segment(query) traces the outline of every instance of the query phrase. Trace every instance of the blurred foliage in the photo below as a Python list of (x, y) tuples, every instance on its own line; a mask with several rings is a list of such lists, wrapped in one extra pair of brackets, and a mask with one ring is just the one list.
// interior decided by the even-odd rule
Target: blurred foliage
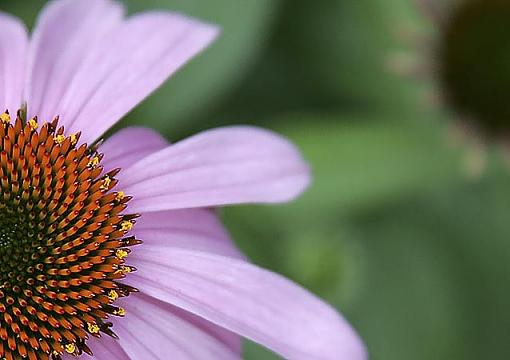
[(161, 131), (170, 132), (186, 128), (198, 115), (209, 113), (212, 106), (224, 98), (229, 89), (237, 85), (245, 73), (260, 55), (261, 49), (272, 28), (276, 11), (280, 3), (280, 0), (213, 0), (150, 0), (146, 1), (126, 0), (125, 2), (131, 12), (146, 9), (168, 9), (185, 13), (220, 26), (222, 32), (217, 42), (201, 56), (193, 60), (169, 82), (162, 86), (157, 92), (132, 114), (132, 123), (144, 118), (143, 122)]
[[(507, 338), (510, 327), (510, 313), (506, 308), (510, 292), (507, 280), (510, 257), (510, 201), (510, 178), (500, 159), (492, 158), (487, 171), (480, 179), (466, 178), (463, 171), (463, 152), (448, 145), (445, 121), (437, 111), (424, 109), (421, 96), (426, 85), (395, 76), (386, 71), (386, 59), (391, 52), (405, 47), (398, 35), (402, 27), (426, 27), (407, 0), (280, 0), (125, 0), (131, 12), (145, 9), (164, 8), (182, 11), (221, 25), (223, 33), (219, 41), (166, 84), (124, 120), (119, 126), (136, 123), (157, 128), (174, 141), (203, 129), (235, 123), (249, 123), (272, 128), (296, 142), (310, 162), (314, 173), (314, 184), (306, 194), (294, 203), (276, 207), (250, 206), (225, 209), (223, 213), (226, 223), (239, 245), (257, 264), (282, 273), (309, 288), (339, 308), (362, 335), (374, 360), (441, 359), (504, 359), (510, 354), (510, 344)], [(1, 8), (23, 17), (30, 25), (43, 1), (0, 1)], [(253, 344), (247, 344), (246, 359), (271, 359), (275, 356)]]
[(508, 239), (510, 225), (507, 218), (510, 208), (507, 198), (510, 194), (508, 174), (493, 171), (478, 183), (460, 183), (446, 187), (441, 191), (420, 193), (355, 217), (352, 226), (357, 229), (359, 238), (367, 251), (367, 281), (365, 289), (358, 298), (354, 317), (372, 350), (373, 359), (503, 359), (509, 354), (508, 334), (510, 315), (506, 308), (510, 289), (506, 280), (510, 250)]

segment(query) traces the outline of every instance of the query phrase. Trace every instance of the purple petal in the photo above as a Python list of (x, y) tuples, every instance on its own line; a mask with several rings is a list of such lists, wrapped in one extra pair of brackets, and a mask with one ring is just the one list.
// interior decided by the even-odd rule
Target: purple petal
[(337, 312), (320, 300), (297, 285), (278, 275), (256, 267), (243, 261), (211, 254), (192, 251), (169, 249), (156, 252), (144, 248), (133, 263), (140, 270), (130, 276), (130, 283), (145, 293), (182, 308), (261, 344), (289, 359), (338, 359), (361, 360), (367, 357), (363, 344), (351, 327)]
[(82, 138), (84, 142), (92, 142), (159, 86), (172, 74), (213, 41), (219, 32), (216, 27), (191, 19), (179, 14), (160, 12), (149, 12), (132, 17), (112, 31), (90, 50), (84, 64), (76, 73), (57, 110), (62, 114), (71, 132), (84, 131)]
[(115, 323), (115, 330), (119, 337), (119, 342), (131, 359), (155, 359), (166, 360), (171, 358), (176, 359), (239, 359), (239, 354), (233, 351), (223, 343), (216, 338), (175, 314), (169, 305), (142, 294), (135, 294), (124, 300), (123, 305), (127, 313), (124, 319)]
[[(120, 24), (123, 16), (123, 8), (116, 2), (108, 0), (58, 0), (49, 2), (40, 14), (34, 30), (30, 51), (26, 96), (30, 116), (38, 115), (41, 120), (47, 121), (58, 115), (64, 115), (60, 104), (62, 97), (66, 94), (71, 83), (76, 80), (76, 74), (84, 65), (94, 45), (114, 28)], [(68, 116), (63, 116), (61, 120), (64, 125), (68, 124), (71, 120)], [(75, 99), (77, 103), (82, 103), (85, 99)]]
[[(102, 162), (102, 165), (109, 170), (119, 167), (123, 169), (151, 154), (166, 147), (169, 143), (160, 135), (151, 129), (138, 127), (130, 127), (119, 131), (105, 141), (100, 148), (100, 152), (104, 153), (105, 157)], [(125, 171), (121, 171), (117, 177), (122, 181)]]
[(0, 92), (0, 113), (7, 109), (13, 114), (22, 106), (22, 97), (25, 75), (25, 67), (28, 44), (28, 38), (25, 26), (20, 20), (7, 14), (0, 12), (0, 82), (2, 88)]
[(122, 348), (120, 343), (116, 340), (108, 336), (104, 336), (100, 339), (91, 340), (87, 342), (94, 354), (94, 358), (101, 360), (108, 360), (112, 359), (121, 360), (129, 360), (130, 358)]
[(242, 339), (239, 335), (232, 332), (226, 329), (216, 325), (208, 321), (203, 318), (181, 309), (170, 304), (167, 304), (169, 310), (170, 310), (176, 315), (192, 324), (207, 333), (214, 337), (224, 344), (234, 352), (237, 354), (241, 354), (242, 350)]
[[(131, 233), (144, 241), (143, 247), (154, 251), (163, 250), (168, 247), (196, 250), (243, 259), (245, 258), (233, 243), (224, 227), (218, 219), (214, 211), (209, 209), (188, 209), (184, 210), (175, 210), (147, 213), (141, 215)], [(137, 251), (134, 251), (133, 257), (136, 257)]]
[(302, 192), (309, 183), (309, 171), (298, 150), (289, 142), (276, 134), (262, 129), (250, 127), (231, 127), (207, 131), (178, 143), (147, 157), (125, 170), (124, 189), (135, 197), (130, 205), (130, 210), (139, 213), (159, 210), (213, 206), (251, 202), (258, 203), (271, 203), (291, 200)]

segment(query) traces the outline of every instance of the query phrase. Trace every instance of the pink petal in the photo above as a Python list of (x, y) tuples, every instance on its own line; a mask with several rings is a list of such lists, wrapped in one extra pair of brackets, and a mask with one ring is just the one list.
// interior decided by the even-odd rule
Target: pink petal
[(22, 94), (24, 83), (26, 56), (28, 45), (28, 38), (25, 26), (20, 20), (7, 14), (0, 12), (0, 83), (2, 88), (0, 92), (0, 113), (7, 109), (13, 114), (22, 106)]
[(173, 359), (239, 359), (239, 354), (233, 351), (218, 339), (203, 331), (175, 314), (169, 305), (142, 294), (135, 294), (124, 300), (122, 305), (127, 311), (126, 317), (115, 323), (115, 331), (119, 336), (119, 342), (131, 359), (158, 359), (162, 360)]
[(130, 358), (122, 348), (120, 343), (115, 339), (108, 336), (102, 336), (101, 339), (96, 339), (91, 337), (87, 343), (90, 347), (94, 354), (94, 358), (101, 360), (108, 360), (112, 359), (121, 360), (129, 360)]
[(211, 254), (193, 251), (168, 249), (156, 252), (145, 249), (133, 263), (140, 270), (130, 275), (130, 283), (145, 293), (182, 308), (261, 344), (289, 359), (347, 359), (351, 360), (366, 359), (367, 355), (361, 341), (346, 321), (329, 306), (297, 285), (278, 275), (256, 267), (243, 261)]
[[(227, 232), (217, 217), (214, 211), (209, 209), (192, 209), (188, 210), (175, 210), (146, 213), (137, 220), (137, 224), (132, 233), (144, 241), (146, 246), (155, 248), (169, 246), (207, 251), (228, 256), (240, 258), (245, 258), (231, 240)], [(123, 168), (167, 146), (168, 142), (156, 132), (145, 128), (127, 128), (118, 132), (111, 137), (100, 147), (100, 151), (104, 153), (105, 157), (102, 163), (106, 169)], [(122, 190), (123, 180), (126, 172), (121, 170), (117, 177), (120, 181), (119, 190)]]
[(271, 132), (256, 127), (235, 127), (223, 128), (207, 131), (169, 147), (145, 158), (125, 170), (123, 185), (126, 192), (135, 196), (130, 205), (130, 210), (141, 213), (161, 210), (213, 206), (251, 202), (260, 203), (271, 203), (291, 200), (301, 193), (309, 183), (309, 175), (308, 168), (297, 149), (288, 141)]
[(175, 210), (146, 213), (142, 214), (132, 232), (138, 238), (144, 240), (144, 245), (134, 250), (133, 257), (137, 256), (138, 250), (149, 249), (154, 251), (163, 250), (168, 247), (197, 250), (243, 259), (245, 258), (233, 243), (224, 227), (218, 219), (214, 211), (209, 209), (187, 209), (185, 210)]
[(129, 360), (130, 358), (122, 348), (121, 344), (117, 340), (112, 338), (108, 336), (104, 336), (100, 339), (91, 340), (87, 343), (90, 347), (94, 354), (94, 358), (101, 360), (108, 360), (112, 359), (121, 360)]
[[(76, 73), (84, 65), (89, 54), (94, 45), (115, 27), (120, 24), (123, 16), (123, 8), (118, 2), (107, 0), (58, 0), (49, 2), (40, 15), (36, 24), (31, 42), (26, 94), (30, 116), (38, 115), (41, 120), (49, 121), (56, 115), (62, 115), (62, 109), (59, 105), (62, 98), (75, 78)], [(65, 125), (72, 120), (64, 116), (61, 121)], [(79, 104), (85, 99), (76, 99)]]
[(234, 352), (237, 354), (241, 354), (242, 350), (242, 339), (239, 335), (232, 332), (226, 329), (216, 325), (208, 321), (203, 318), (179, 308), (174, 306), (170, 304), (167, 304), (168, 308), (176, 315), (192, 324), (197, 327), (203, 331), (208, 333), (223, 343)]
[[(133, 164), (143, 158), (153, 153), (166, 147), (169, 143), (160, 135), (151, 129), (139, 127), (130, 127), (119, 131), (109, 138), (100, 146), (100, 150), (105, 156), (102, 162), (104, 168), (110, 170), (119, 167), (123, 169)], [(124, 171), (121, 171), (118, 176), (119, 180), (123, 180)]]
[(90, 50), (83, 66), (79, 68), (62, 99), (58, 109), (71, 132), (85, 131), (82, 137), (83, 141), (89, 143), (95, 140), (123, 116), (159, 86), (172, 74), (213, 41), (219, 32), (216, 27), (191, 19), (179, 14), (160, 12), (150, 12), (134, 16), (112, 31)]

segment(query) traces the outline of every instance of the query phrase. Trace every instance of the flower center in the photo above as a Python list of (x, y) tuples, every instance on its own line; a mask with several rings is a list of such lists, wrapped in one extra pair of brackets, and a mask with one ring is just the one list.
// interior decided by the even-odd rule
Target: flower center
[(490, 136), (497, 136), (504, 135), (510, 131), (510, 108), (508, 98), (508, 90), (510, 86), (510, 44), (508, 40), (510, 33), (510, 2), (506, 0), (466, 0), (461, 2), (451, 16), (443, 31), (440, 47), (440, 76), (448, 97), (455, 110), (466, 117)]
[(13, 122), (7, 112), (0, 115), (0, 359), (60, 359), (63, 353), (75, 354), (92, 353), (86, 342), (90, 336), (99, 337), (104, 334), (116, 337), (107, 319), (112, 315), (123, 316), (125, 311), (114, 304), (117, 299), (138, 290), (118, 281), (135, 269), (124, 263), (130, 246), (141, 244), (140, 240), (128, 236), (137, 216), (123, 214), (130, 199), (121, 192), (113, 191), (119, 169), (104, 173), (100, 163), (102, 155), (85, 144), (78, 146), (79, 134), (65, 136), (63, 127), (58, 128), (58, 119), (39, 127), (36, 118), (25, 122), (20, 111)]

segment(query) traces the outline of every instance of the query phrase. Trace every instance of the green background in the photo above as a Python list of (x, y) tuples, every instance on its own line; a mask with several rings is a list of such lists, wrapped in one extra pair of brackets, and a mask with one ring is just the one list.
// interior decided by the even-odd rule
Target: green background
[[(452, 146), (447, 117), (423, 100), (431, 82), (412, 80), (387, 72), (387, 60), (393, 52), (407, 49), (398, 32), (409, 27), (430, 35), (434, 33), (407, 0), (125, 0), (130, 12), (159, 8), (178, 10), (221, 25), (224, 32), (218, 42), (176, 75), (118, 125), (141, 124), (158, 129), (173, 142), (204, 129), (222, 125), (246, 123), (272, 128), (296, 142), (313, 168), (314, 183), (307, 193), (294, 203), (275, 207), (249, 206), (224, 209), (223, 216), (237, 243), (255, 263), (276, 271), (306, 286), (341, 310), (365, 340), (373, 360), (414, 359), (505, 359), (510, 355), (509, 267), (510, 255), (510, 174), (499, 153), (491, 149), (486, 170), (479, 177), (467, 176), (466, 163), (469, 153), (464, 146)], [(31, 25), (44, 1), (0, 1), (0, 8), (22, 17)], [(253, 344), (246, 345), (246, 359), (272, 359), (276, 356)]]

